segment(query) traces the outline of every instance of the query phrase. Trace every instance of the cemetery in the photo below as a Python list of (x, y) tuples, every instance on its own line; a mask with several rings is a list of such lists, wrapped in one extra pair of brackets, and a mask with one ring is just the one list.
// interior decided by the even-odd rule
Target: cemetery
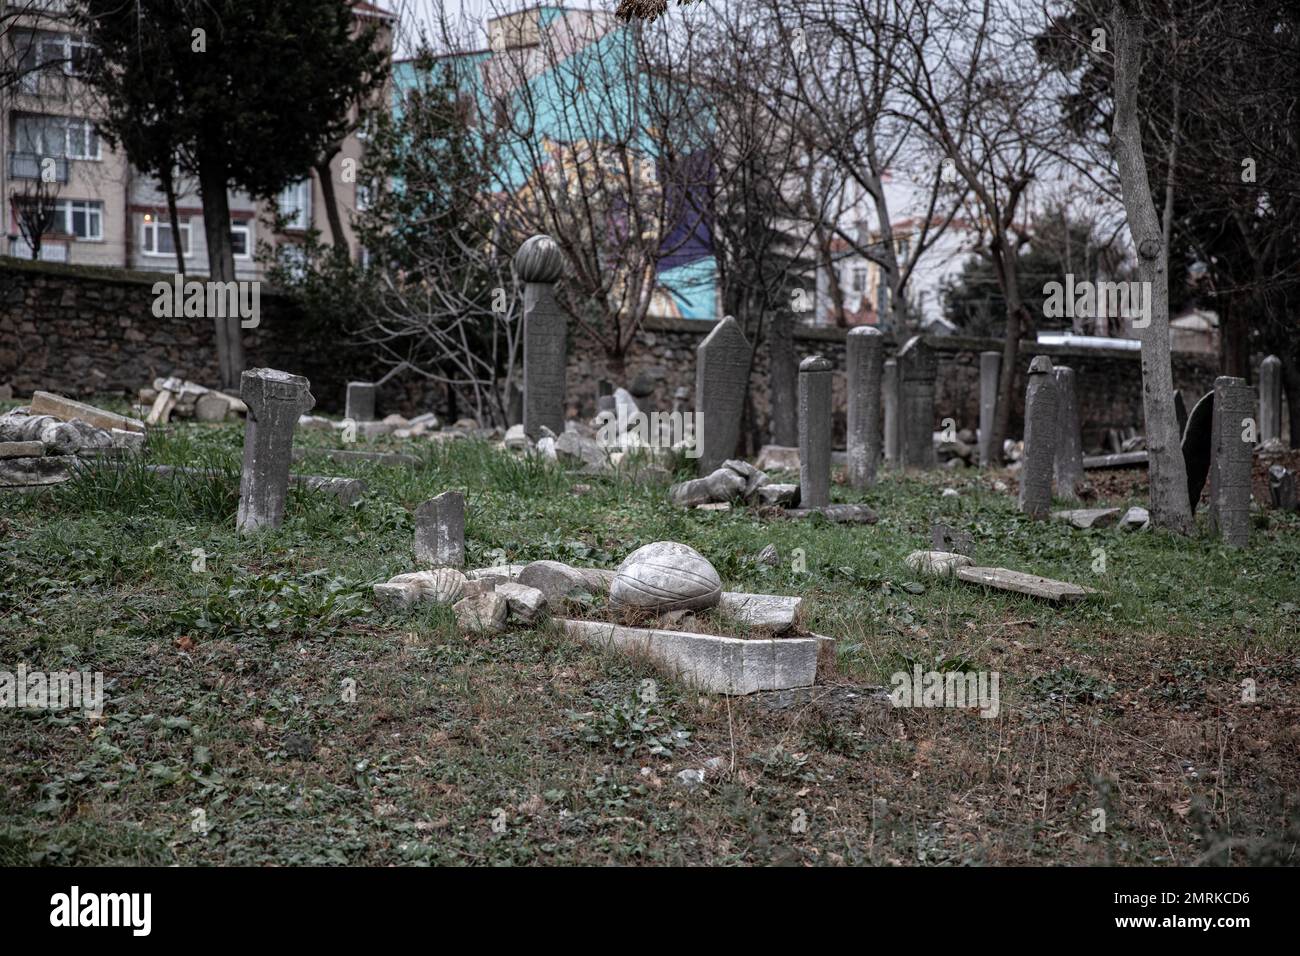
[[(765, 447), (754, 464), (734, 455), (750, 345), (730, 318), (699, 343), (694, 432), (647, 443), (643, 408), (622, 388), (589, 419), (565, 419), (564, 320), (551, 306), (556, 280), (539, 236), (520, 251), (526, 324), (522, 421), (508, 432), (433, 415), (381, 417), (383, 386), (348, 383), (343, 417), (317, 416), (312, 382), (291, 370), (247, 369), (236, 396), (172, 377), (143, 386), (136, 402), (87, 403), (44, 391), (10, 399), (0, 420), (0, 524), (4, 525), (3, 638), (34, 669), (104, 672), (106, 706), (95, 720), (30, 709), (0, 723), (6, 766), (4, 853), (12, 860), (91, 863), (785, 862), (790, 863), (1117, 863), (1264, 862), (1285, 851), (1286, 793), (1295, 786), (1296, 622), (1300, 614), (1300, 518), (1272, 373), (1257, 391), (1224, 377), (1187, 414), (1182, 447), (1200, 525), (1188, 538), (1151, 526), (1141, 463), (1090, 468), (1082, 447), (1074, 370), (1029, 356), (1022, 441), (1009, 467), (990, 465), (982, 442), (988, 411), (968, 423), (982, 467), (940, 467), (948, 409), (936, 404), (934, 350), (917, 336), (889, 358), (875, 329), (849, 334), (844, 368), (815, 353), (798, 364), (798, 447)], [(924, 702), (921, 673), (997, 689), (978, 709)], [(841, 377), (848, 394), (847, 447), (834, 449), (830, 385)], [(900, 707), (890, 684), (916, 671), (916, 704)], [(1261, 422), (1255, 443), (1242, 441), (1240, 420)]]

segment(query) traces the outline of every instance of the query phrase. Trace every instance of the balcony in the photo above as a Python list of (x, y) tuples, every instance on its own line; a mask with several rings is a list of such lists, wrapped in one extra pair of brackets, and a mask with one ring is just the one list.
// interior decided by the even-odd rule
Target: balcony
[(45, 160), (52, 161), (54, 170), (54, 181), (66, 184), (69, 180), (69, 168), (68, 159), (61, 157), (46, 157), (36, 153), (24, 152), (11, 152), (9, 156), (8, 171), (11, 179), (41, 180), (42, 165)]

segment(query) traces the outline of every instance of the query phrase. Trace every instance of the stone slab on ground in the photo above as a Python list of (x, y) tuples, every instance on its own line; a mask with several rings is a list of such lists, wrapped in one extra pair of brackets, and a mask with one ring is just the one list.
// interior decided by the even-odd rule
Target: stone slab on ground
[(1119, 519), (1121, 512), (1119, 508), (1097, 508), (1093, 509), (1081, 509), (1061, 510), (1052, 512), (1052, 518), (1068, 522), (1074, 527), (1079, 529), (1102, 528), (1108, 527), (1116, 523)]
[(32, 488), (58, 484), (69, 480), (72, 476), (72, 464), (80, 459), (68, 457), (50, 456), (48, 457), (14, 458), (0, 459), (0, 488), (9, 489)]
[(864, 505), (852, 504), (834, 504), (823, 507), (811, 509), (801, 508), (787, 509), (786, 514), (791, 517), (802, 518), (810, 517), (815, 514), (820, 514), (832, 522), (841, 523), (875, 524), (878, 520), (878, 515), (871, 509)]
[(118, 429), (143, 433), (147, 428), (143, 421), (103, 410), (96, 407), (44, 391), (36, 391), (33, 395), (30, 410), (32, 415), (50, 415), (65, 421), (76, 419), (104, 429)]
[(787, 630), (794, 625), (802, 606), (803, 598), (792, 596), (723, 591), (717, 608), (743, 624), (755, 627), (772, 627), (778, 632)]
[(592, 645), (647, 657), (705, 691), (733, 695), (745, 695), (761, 691), (782, 690), (813, 685), (816, 678), (819, 640), (812, 638), (767, 639), (751, 640), (712, 635), (644, 628), (630, 628), (608, 623), (565, 619), (560, 622), (569, 635)]
[(471, 570), (464, 573), (469, 580), (494, 580), (498, 582), (512, 582), (517, 580), (523, 570), (528, 565), (522, 564), (506, 564)]
[(0, 442), (0, 459), (31, 458), (38, 458), (45, 456), (45, 446), (43, 442), (37, 441), (17, 441), (15, 442)]
[(400, 453), (318, 448), (295, 448), (292, 454), (295, 461), (301, 460), (311, 455), (320, 455), (332, 461), (347, 464), (361, 462), (373, 462), (378, 464), (396, 466), (418, 466), (419, 460), (416, 456)]
[(1086, 470), (1143, 466), (1148, 464), (1148, 452), (1143, 450), (1131, 452), (1094, 456), (1084, 456), (1083, 461), (1083, 468)]
[(960, 580), (970, 583), (1044, 599), (1055, 602), (1076, 603), (1098, 592), (1092, 588), (1002, 568), (966, 567), (957, 570), (956, 575)]

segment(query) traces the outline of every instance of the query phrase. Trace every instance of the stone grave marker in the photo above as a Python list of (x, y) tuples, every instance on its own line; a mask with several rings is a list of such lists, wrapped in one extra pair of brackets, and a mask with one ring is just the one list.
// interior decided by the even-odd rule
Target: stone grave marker
[(917, 335), (908, 340), (898, 353), (898, 365), (900, 384), (900, 427), (902, 460), (905, 470), (935, 468), (936, 458), (933, 436), (935, 425), (935, 388), (937, 373), (937, 357), (921, 336)]
[(878, 465), (881, 455), (880, 404), (882, 389), (883, 336), (878, 329), (870, 326), (859, 326), (849, 331), (846, 337), (847, 389), (847, 471), (850, 485), (856, 489), (865, 489), (875, 485)]
[(416, 526), (414, 548), (416, 559), (422, 563), (438, 567), (460, 567), (464, 565), (464, 541), (465, 525), (464, 496), (460, 492), (448, 491), (427, 500), (416, 510)]
[(294, 432), (298, 419), (313, 408), (315, 403), (307, 377), (265, 368), (243, 371), (241, 378), (241, 398), (248, 408), (236, 528), (243, 534), (266, 527), (275, 528), (282, 523), (286, 500)]
[(1046, 518), (1051, 507), (1058, 409), (1057, 389), (1050, 358), (1040, 354), (1030, 362), (1025, 407), (1024, 447), (1020, 480), (1019, 507), (1022, 512), (1036, 518)]
[(1247, 422), (1255, 413), (1255, 397), (1244, 379), (1220, 375), (1216, 380), (1212, 430), (1213, 440), (1210, 470), (1210, 524), (1226, 543), (1234, 547), (1244, 547), (1249, 543), (1251, 490), (1254, 442), (1248, 439)]
[(1074, 370), (1064, 366), (1053, 368), (1058, 402), (1058, 420), (1054, 461), (1054, 475), (1058, 497), (1078, 500), (1078, 487), (1084, 480), (1081, 425)]
[(960, 554), (970, 557), (973, 553), (973, 535), (967, 531), (955, 529), (943, 523), (934, 523), (931, 528), (931, 550), (935, 552), (944, 552)]
[(1270, 355), (1261, 362), (1259, 373), (1259, 439), (1260, 443), (1282, 438), (1282, 375), (1281, 360), (1276, 356)]
[(888, 359), (883, 363), (881, 404), (883, 409), (884, 455), (886, 463), (892, 468), (901, 468), (900, 435), (898, 412), (899, 402), (899, 387), (898, 364), (896, 359)]
[(377, 387), (374, 383), (366, 382), (351, 382), (347, 384), (346, 395), (345, 417), (355, 422), (367, 422), (375, 420), (375, 411)]
[(696, 442), (699, 453), (698, 474), (707, 476), (734, 455), (739, 436), (752, 353), (752, 349), (734, 317), (726, 315), (697, 347), (696, 378)]
[(801, 506), (805, 508), (820, 508), (830, 504), (829, 493), (831, 458), (831, 405), (832, 364), (820, 354), (803, 359), (799, 368), (799, 429)]
[(998, 387), (1002, 357), (999, 351), (985, 351), (980, 353), (979, 444), (979, 467), (988, 467), (996, 457), (992, 444), (997, 405)]
[(514, 259), (515, 272), (524, 283), (523, 346), (523, 424), (527, 436), (535, 441), (543, 436), (542, 427), (557, 435), (565, 431), (564, 409), (566, 382), (567, 322), (555, 295), (555, 283), (563, 273), (564, 255), (551, 237), (537, 234), (522, 244)]

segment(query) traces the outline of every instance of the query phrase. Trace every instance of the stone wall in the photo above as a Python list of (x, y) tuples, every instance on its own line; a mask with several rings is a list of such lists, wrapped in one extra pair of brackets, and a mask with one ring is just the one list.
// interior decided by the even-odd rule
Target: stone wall
[[(0, 259), (0, 385), (10, 383), (18, 397), (40, 388), (72, 396), (114, 393), (128, 395), (157, 377), (176, 375), (210, 386), (218, 382), (211, 320), (154, 317), (152, 287), (161, 275)], [(714, 323), (700, 321), (650, 321), (641, 331), (621, 377), (609, 374), (603, 351), (578, 337), (570, 343), (568, 377), (569, 415), (594, 416), (599, 380), (627, 385), (641, 374), (658, 383), (646, 405), (669, 410), (676, 387), (686, 387), (693, 403), (696, 347)], [(309, 377), (321, 412), (341, 413), (346, 381), (374, 376), (359, 350), (321, 333), (284, 297), (262, 290), (260, 327), (243, 332), (248, 367), (269, 366)], [(1140, 360), (1137, 352), (1023, 344), (1010, 433), (1020, 434), (1025, 371), (1032, 355), (1041, 353), (1076, 370), (1086, 447), (1099, 445), (1106, 428), (1142, 427)], [(936, 415), (955, 418), (958, 428), (975, 428), (978, 420), (978, 357), (981, 350), (1001, 350), (998, 341), (951, 337), (929, 340), (940, 355)], [(398, 378), (381, 389), (379, 409), (409, 414), (431, 409), (447, 415), (445, 396), (413, 379)], [(1173, 375), (1189, 407), (1214, 384), (1215, 357), (1202, 354), (1175, 353)], [(844, 330), (803, 328), (795, 332), (798, 358), (821, 352), (840, 370), (844, 367)], [(751, 442), (766, 441), (768, 359), (765, 346), (757, 354), (753, 380), (754, 425), (750, 430)], [(834, 376), (836, 442), (842, 444), (846, 425), (844, 376)]]

